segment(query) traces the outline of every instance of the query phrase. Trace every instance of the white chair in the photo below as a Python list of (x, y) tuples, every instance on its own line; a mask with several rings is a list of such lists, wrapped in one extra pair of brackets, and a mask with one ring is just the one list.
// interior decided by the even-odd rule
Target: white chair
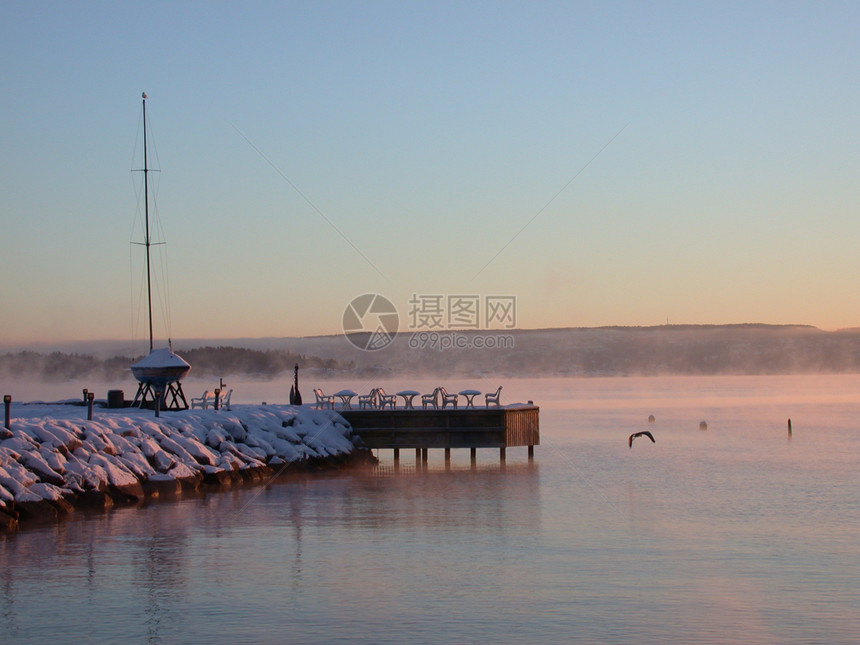
[(378, 390), (375, 388), (373, 388), (368, 395), (359, 395), (358, 399), (359, 401), (359, 408), (364, 409), (369, 407), (371, 408), (375, 408), (377, 404), (377, 394)]
[(387, 405), (393, 410), (396, 406), (396, 395), (387, 395), (382, 388), (378, 388), (376, 391), (378, 399), (378, 405), (379, 409), (384, 409)]
[(201, 397), (195, 398), (191, 398), (191, 409), (198, 408), (207, 409), (210, 397), (210, 391), (206, 390)]
[(458, 394), (449, 394), (446, 389), (443, 387), (439, 389), (442, 399), (442, 408), (445, 408), (448, 404), (452, 404), (455, 409), (458, 407)]
[(422, 408), (426, 409), (428, 405), (434, 408), (438, 408), (438, 401), (439, 393), (441, 389), (437, 387), (432, 394), (426, 394), (422, 395)]
[(332, 409), (334, 408), (334, 401), (335, 397), (332, 395), (327, 395), (323, 394), (322, 390), (316, 387), (313, 391), (315, 395), (316, 399), (316, 403), (317, 407), (321, 409), (326, 407), (326, 406)]
[(231, 388), (226, 394), (226, 395), (222, 393), (219, 403), (219, 407), (227, 410), (231, 410), (230, 405), (231, 396), (233, 391)]
[(502, 388), (500, 385), (495, 393), (487, 393), (485, 396), (486, 406), (489, 407), (491, 403), (500, 406), (500, 395)]

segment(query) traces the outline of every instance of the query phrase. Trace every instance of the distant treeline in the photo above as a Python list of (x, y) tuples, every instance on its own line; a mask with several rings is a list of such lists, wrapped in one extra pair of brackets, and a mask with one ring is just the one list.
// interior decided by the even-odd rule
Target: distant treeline
[[(192, 365), (192, 377), (241, 376), (262, 379), (290, 376), (295, 363), (311, 373), (344, 376), (493, 374), (513, 376), (694, 375), (815, 373), (860, 373), (860, 329), (829, 332), (806, 326), (753, 325), (667, 326), (656, 327), (615, 327), (533, 330), (514, 330), (507, 332), (515, 342), (490, 344), (486, 340), (496, 332), (457, 332), (466, 347), (451, 344), (442, 352), (439, 347), (413, 348), (409, 334), (402, 334), (384, 350), (370, 352), (347, 348), (341, 336), (294, 340), (299, 350), (258, 350), (232, 346), (202, 347), (184, 350), (177, 343), (177, 352)], [(47, 381), (81, 380), (85, 377), (109, 382), (129, 377), (130, 365), (143, 357), (116, 356), (105, 360), (89, 354), (24, 351), (0, 355), (0, 378), (36, 378)], [(483, 337), (480, 350), (472, 340)]]
[(415, 369), (420, 358), (420, 369), (435, 373), (465, 373), (474, 372), (529, 376), (554, 375), (606, 376), (643, 375), (736, 375), (810, 373), (860, 373), (860, 331), (825, 332), (811, 327), (751, 325), (728, 325), (724, 326), (674, 326), (639, 328), (607, 328), (552, 330), (525, 330), (513, 333), (516, 347), (509, 350), (474, 350), (435, 352), (416, 352), (414, 358), (401, 351), (403, 365)]
[[(291, 371), (297, 363), (304, 369), (308, 368), (335, 371), (355, 367), (352, 363), (341, 365), (338, 361), (279, 350), (264, 351), (233, 347), (203, 347), (189, 350), (176, 349), (177, 353), (192, 365), (194, 376), (220, 376), (239, 375), (263, 378), (273, 378)], [(0, 355), (0, 376), (8, 378), (32, 378), (48, 381), (78, 380), (84, 377), (106, 381), (122, 379), (130, 374), (130, 365), (143, 357), (116, 356), (102, 360), (89, 354), (54, 352), (45, 355), (30, 350)]]
[(267, 378), (277, 376), (292, 370), (297, 363), (304, 369), (317, 369), (335, 371), (352, 368), (352, 363), (344, 365), (334, 359), (326, 359), (280, 350), (257, 350), (235, 347), (218, 346), (176, 351), (192, 366), (195, 376), (250, 375)]

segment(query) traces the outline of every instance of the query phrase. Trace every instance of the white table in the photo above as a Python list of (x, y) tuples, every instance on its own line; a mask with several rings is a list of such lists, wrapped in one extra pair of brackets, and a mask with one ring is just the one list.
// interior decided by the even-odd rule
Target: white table
[(351, 409), (351, 399), (356, 396), (358, 396), (356, 392), (348, 389), (344, 389), (335, 393), (332, 395), (341, 399), (342, 403), (342, 409)]
[(396, 393), (396, 395), (404, 397), (404, 409), (414, 409), (413, 402), (414, 397), (420, 394), (420, 391), (410, 390), (404, 390)]
[(481, 392), (477, 390), (473, 390), (469, 389), (470, 390), (463, 390), (458, 393), (463, 396), (467, 398), (467, 403), (466, 407), (474, 407), (473, 400), (475, 397), (481, 394)]

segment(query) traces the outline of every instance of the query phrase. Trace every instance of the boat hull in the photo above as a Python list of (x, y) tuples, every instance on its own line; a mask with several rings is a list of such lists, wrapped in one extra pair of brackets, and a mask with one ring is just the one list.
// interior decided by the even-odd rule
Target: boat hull
[(183, 359), (166, 348), (154, 349), (148, 356), (131, 366), (132, 373), (138, 382), (149, 385), (156, 389), (163, 389), (170, 383), (178, 382), (190, 372), (191, 366)]
[(138, 382), (148, 384), (154, 387), (165, 387), (168, 383), (180, 381), (190, 372), (190, 366), (184, 367), (133, 367), (131, 369), (133, 375)]

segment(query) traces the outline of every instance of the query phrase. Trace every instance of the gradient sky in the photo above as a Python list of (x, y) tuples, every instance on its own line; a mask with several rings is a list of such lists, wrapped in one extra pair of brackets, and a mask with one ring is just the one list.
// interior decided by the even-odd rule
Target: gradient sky
[(166, 242), (170, 330), (156, 320), (156, 335), (177, 338), (265, 337), (339, 333), (344, 309), (353, 296), (374, 291), (388, 296), (405, 319), (411, 294), (514, 295), (520, 328), (679, 323), (803, 323), (831, 329), (860, 325), (860, 228), (857, 177), (860, 164), (860, 4), (828, 2), (193, 2), (4, 2), (0, 8), (3, 98), (0, 102), (0, 268), (0, 347), (45, 341), (144, 338), (139, 310), (142, 263), (139, 190), (140, 96), (144, 90), (158, 168), (157, 213)]

